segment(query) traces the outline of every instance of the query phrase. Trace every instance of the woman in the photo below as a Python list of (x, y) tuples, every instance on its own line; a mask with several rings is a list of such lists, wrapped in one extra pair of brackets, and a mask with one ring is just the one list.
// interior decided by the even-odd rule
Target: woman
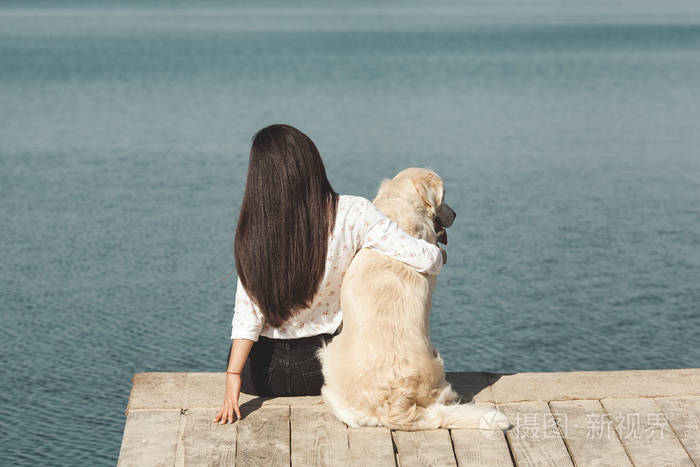
[(233, 422), (233, 414), (240, 418), (238, 400), (241, 389), (246, 393), (277, 396), (319, 395), (323, 381), (320, 364), (314, 352), (337, 333), (341, 325), (340, 288), (344, 274), (354, 255), (360, 248), (371, 248), (404, 262), (420, 272), (437, 275), (446, 259), (445, 251), (434, 245), (408, 235), (364, 198), (336, 194), (330, 185), (318, 150), (308, 136), (289, 125), (271, 125), (259, 131), (253, 139), (246, 184), (235, 237), (235, 258), (238, 277), (227, 370), (224, 402), (215, 419), (224, 423)]

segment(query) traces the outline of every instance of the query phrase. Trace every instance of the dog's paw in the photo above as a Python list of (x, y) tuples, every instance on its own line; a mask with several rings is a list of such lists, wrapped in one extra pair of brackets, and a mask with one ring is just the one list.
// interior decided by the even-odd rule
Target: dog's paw
[(480, 422), (480, 428), (485, 429), (496, 429), (505, 430), (510, 429), (512, 425), (504, 414), (498, 410), (490, 409), (484, 413), (481, 417)]

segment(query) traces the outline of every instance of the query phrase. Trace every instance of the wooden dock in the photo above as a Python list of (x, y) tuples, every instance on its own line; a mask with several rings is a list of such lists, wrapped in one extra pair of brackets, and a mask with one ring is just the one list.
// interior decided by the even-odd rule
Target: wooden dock
[(507, 432), (470, 429), (407, 432), (376, 428), (349, 428), (332, 415), (319, 397), (262, 398), (241, 394), (242, 420), (230, 425), (219, 425), (211, 422), (222, 401), (225, 375), (221, 373), (144, 373), (135, 375), (127, 409), (127, 417), (119, 460), (122, 466), (188, 465), (289, 466), (321, 465), (334, 466), (507, 466), (689, 466), (700, 465), (700, 369), (501, 374), (482, 373), (450, 373), (447, 378), (458, 392), (481, 403), (494, 405), (507, 414), (514, 428)]

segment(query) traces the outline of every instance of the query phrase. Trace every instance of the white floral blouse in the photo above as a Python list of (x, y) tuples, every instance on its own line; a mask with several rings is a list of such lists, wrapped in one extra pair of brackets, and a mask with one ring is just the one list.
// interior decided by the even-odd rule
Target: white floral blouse
[(249, 297), (239, 279), (237, 284), (231, 339), (242, 338), (257, 341), (259, 335), (280, 339), (301, 338), (326, 333), (334, 333), (341, 324), (342, 314), (340, 307), (340, 289), (345, 272), (354, 256), (362, 248), (370, 248), (406, 263), (418, 271), (432, 275), (438, 275), (442, 266), (442, 254), (437, 246), (411, 236), (401, 229), (398, 225), (383, 214), (367, 199), (358, 196), (340, 195), (334, 229), (329, 239), (324, 277), (311, 307), (299, 310), (279, 327), (273, 327), (267, 324), (257, 306)]

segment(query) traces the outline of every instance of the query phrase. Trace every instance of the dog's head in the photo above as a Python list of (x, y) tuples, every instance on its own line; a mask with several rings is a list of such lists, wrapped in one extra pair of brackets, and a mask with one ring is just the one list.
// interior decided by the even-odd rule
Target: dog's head
[(434, 242), (448, 243), (445, 228), (451, 226), (456, 216), (455, 212), (444, 202), (445, 194), (445, 189), (443, 181), (434, 171), (422, 168), (409, 168), (402, 171), (390, 180), (386, 180), (380, 188), (375, 204), (379, 201), (399, 198), (410, 202), (415, 212), (423, 221), (417, 223), (415, 219), (409, 223), (405, 213), (400, 212), (388, 206), (384, 209), (378, 205), (387, 215), (394, 220), (403, 228), (415, 236)]

